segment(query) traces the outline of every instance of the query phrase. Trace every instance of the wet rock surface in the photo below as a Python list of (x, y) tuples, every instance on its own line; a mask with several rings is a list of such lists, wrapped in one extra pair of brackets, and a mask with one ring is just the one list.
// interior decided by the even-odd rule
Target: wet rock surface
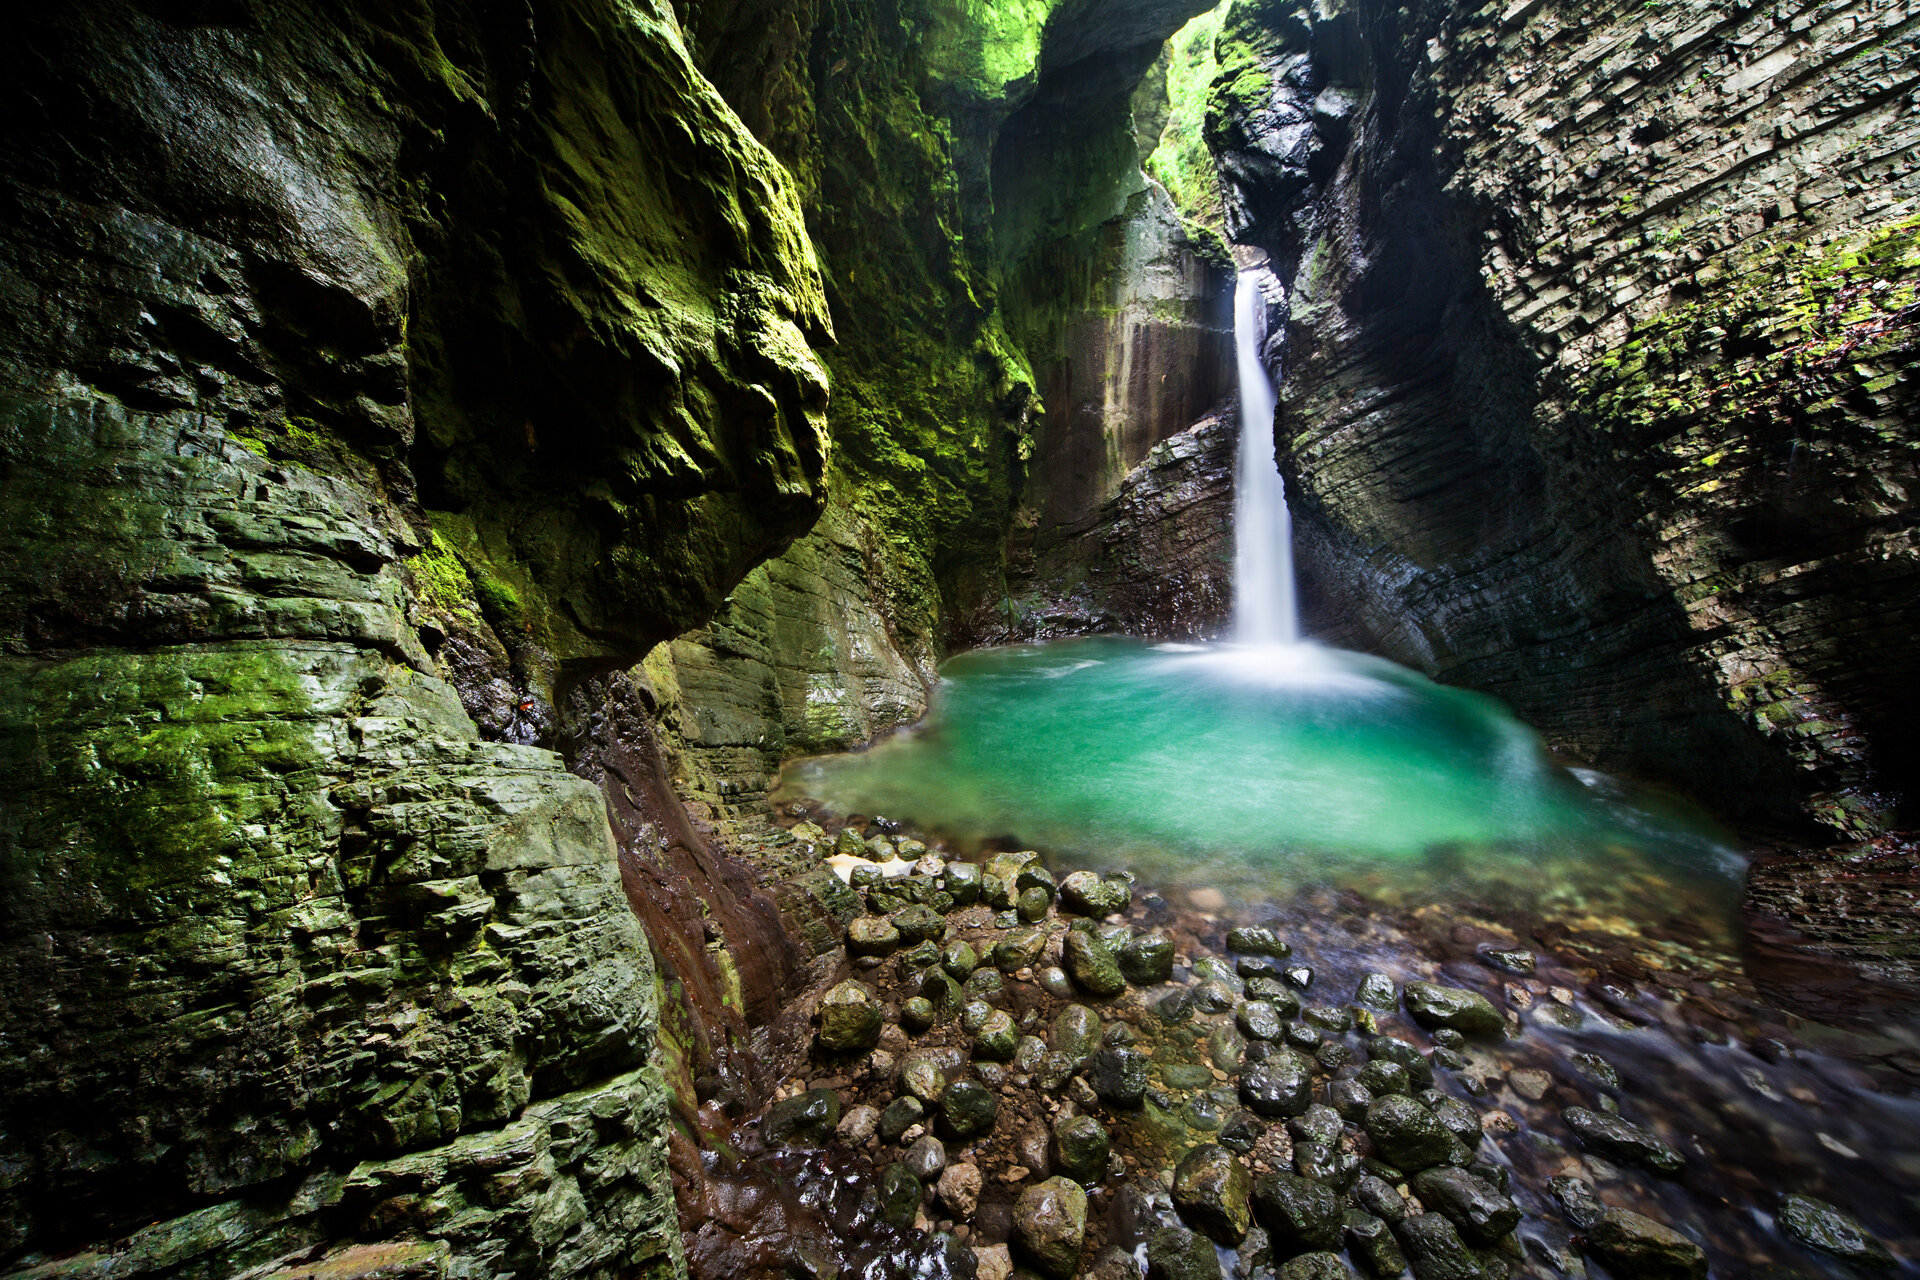
[[(1007, 922), (989, 903), (947, 909), (948, 943), (1007, 958), (999, 989), (909, 1032), (886, 1073), (817, 1060), (812, 1073), (839, 1070), (845, 1104), (878, 1108), (882, 1117), (858, 1157), (910, 1171), (930, 1136), (941, 1141), (948, 1166), (977, 1169), (980, 1190), (946, 1196), (925, 1166), (922, 1226), (951, 1232), (986, 1275), (1004, 1246), (1013, 1267), (1063, 1267), (1065, 1228), (1023, 1245), (1014, 1208), (1048, 1181), (1071, 1181), (1087, 1194), (1076, 1275), (1106, 1275), (1115, 1249), (1143, 1245), (1149, 1272), (1213, 1277), (1215, 1241), (1304, 1275), (1525, 1276), (1534, 1264), (1561, 1274), (1585, 1257), (1611, 1275), (1693, 1275), (1701, 1255), (1719, 1275), (1745, 1275), (1738, 1260), (1794, 1248), (1825, 1257), (1814, 1237), (1845, 1251), (1853, 1229), (1905, 1265), (1884, 1215), (1870, 1227), (1804, 1208), (1791, 1217), (1769, 1184), (1806, 1156), (1805, 1133), (1839, 1167), (1863, 1131), (1795, 1110), (1773, 1165), (1699, 1158), (1699, 1151), (1753, 1150), (1751, 1133), (1718, 1123), (1742, 1097), (1777, 1113), (1813, 1096), (1785, 1025), (1764, 1023), (1754, 997), (1704, 995), (1690, 1004), (1661, 1003), (1627, 965), (1645, 975), (1660, 948), (1691, 966), (1713, 964), (1707, 942), (1643, 939), (1629, 952), (1545, 924), (1519, 935), (1490, 916), (1411, 912), (1388, 919), (1330, 899), (1307, 899), (1249, 923), (1137, 885), (1125, 912), (1095, 928), (1060, 902), (1036, 920)], [(1077, 981), (1049, 989), (1043, 971), (1080, 936), (1114, 949), (1148, 933), (1165, 937), (1174, 959), (1168, 979), (1097, 996)], [(1302, 1005), (1295, 985), (1247, 961), (1273, 957), (1258, 933), (1228, 940), (1234, 928), (1267, 929), (1329, 990), (1377, 997)], [(1712, 1055), (1736, 1036), (1759, 1064), (1716, 1077), (1703, 1065), (1684, 1077), (1722, 1093), (1675, 1091), (1661, 1053)], [(863, 974), (883, 1003), (944, 960), (898, 953)], [(1002, 1013), (1028, 1049), (1002, 1061), (979, 1051), (978, 1028)], [(945, 1125), (940, 1108), (955, 1093), (995, 1105), (968, 1137)], [(927, 1114), (885, 1115), (916, 1087), (940, 1100)], [(1730, 1215), (1704, 1207), (1715, 1195), (1760, 1206), (1774, 1216)], [(1491, 949), (1530, 953), (1531, 974), (1484, 962)], [(998, 868), (1013, 883), (1028, 860), (1007, 857)], [(1033, 1194), (1047, 1224), (1062, 1202)], [(1696, 968), (1727, 984), (1734, 969)], [(1470, 1030), (1446, 1024), (1464, 1009)], [(1672, 1020), (1682, 1007), (1705, 1017)]]

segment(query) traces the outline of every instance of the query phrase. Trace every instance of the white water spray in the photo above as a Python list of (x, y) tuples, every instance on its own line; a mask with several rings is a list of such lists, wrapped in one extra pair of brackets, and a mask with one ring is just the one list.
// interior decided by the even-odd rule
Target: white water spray
[(1265, 338), (1265, 269), (1242, 270), (1236, 282), (1235, 325), (1241, 421), (1241, 435), (1236, 476), (1235, 511), (1236, 528), (1233, 639), (1245, 644), (1272, 645), (1296, 644), (1299, 639), (1290, 524), (1283, 479), (1277, 469), (1273, 433), (1275, 391), (1260, 357)]

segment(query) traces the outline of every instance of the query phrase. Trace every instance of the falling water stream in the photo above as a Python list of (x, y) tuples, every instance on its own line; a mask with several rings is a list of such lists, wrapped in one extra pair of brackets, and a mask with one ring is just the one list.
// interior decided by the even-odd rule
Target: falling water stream
[(1236, 642), (1253, 645), (1293, 644), (1299, 637), (1289, 515), (1283, 481), (1277, 466), (1273, 433), (1275, 393), (1263, 360), (1266, 332), (1266, 283), (1273, 278), (1264, 269), (1241, 272), (1236, 283), (1235, 332), (1241, 431), (1235, 489), (1235, 555), (1233, 632)]

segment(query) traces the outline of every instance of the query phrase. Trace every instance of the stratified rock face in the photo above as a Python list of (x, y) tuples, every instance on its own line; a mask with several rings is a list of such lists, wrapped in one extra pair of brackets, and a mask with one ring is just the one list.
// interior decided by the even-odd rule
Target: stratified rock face
[(1008, 612), (997, 618), (984, 616), (974, 625), (983, 633), (1026, 640), (1113, 630), (1185, 639), (1217, 631), (1232, 609), (1233, 485), (1238, 435), (1237, 412), (1230, 406), (1154, 446), (1141, 464), (1128, 472), (1085, 530), (1022, 556), (1024, 526), (1010, 539)]
[(653, 1067), (657, 975), (624, 893), (602, 792), (536, 747), (481, 740), (462, 693), (501, 738), (538, 737), (558, 662), (626, 659), (702, 620), (745, 571), (809, 525), (825, 498), (825, 378), (809, 346), (827, 335), (822, 285), (785, 175), (696, 72), (664, 7), (536, 2), (509, 20), (436, 5), (58, 5), (27, 17), (0, 57), (0, 282), (0, 778), (0, 981), (5, 984), (0, 1264), (113, 1240), (113, 1275), (193, 1266), (224, 1275), (349, 1238), (415, 1237), (437, 1267), (536, 1274), (675, 1272), (681, 1265), (665, 1168), (664, 1088)]
[(1513, 6), (1502, 12), (1358, 2), (1340, 6), (1236, 5), (1226, 24), (1208, 134), (1220, 155), (1234, 236), (1269, 249), (1291, 292), (1277, 435), (1293, 495), (1307, 618), (1312, 629), (1506, 697), (1562, 748), (1691, 784), (1726, 813), (1798, 806), (1837, 826), (1873, 828), (1913, 779), (1914, 684), (1905, 669), (1920, 610), (1909, 496), (1916, 477), (1916, 207), (1915, 35), (1897, 12), (1846, 3), (1804, 14), (1696, 5)]

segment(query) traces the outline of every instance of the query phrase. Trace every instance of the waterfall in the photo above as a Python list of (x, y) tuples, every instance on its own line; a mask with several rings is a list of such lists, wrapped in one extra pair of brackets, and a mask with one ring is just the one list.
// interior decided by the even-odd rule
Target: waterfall
[(1245, 644), (1294, 644), (1299, 640), (1289, 516), (1283, 480), (1278, 470), (1273, 435), (1275, 392), (1261, 359), (1265, 335), (1264, 268), (1240, 271), (1236, 283), (1235, 324), (1241, 425), (1235, 496), (1236, 545), (1235, 550), (1233, 639)]

